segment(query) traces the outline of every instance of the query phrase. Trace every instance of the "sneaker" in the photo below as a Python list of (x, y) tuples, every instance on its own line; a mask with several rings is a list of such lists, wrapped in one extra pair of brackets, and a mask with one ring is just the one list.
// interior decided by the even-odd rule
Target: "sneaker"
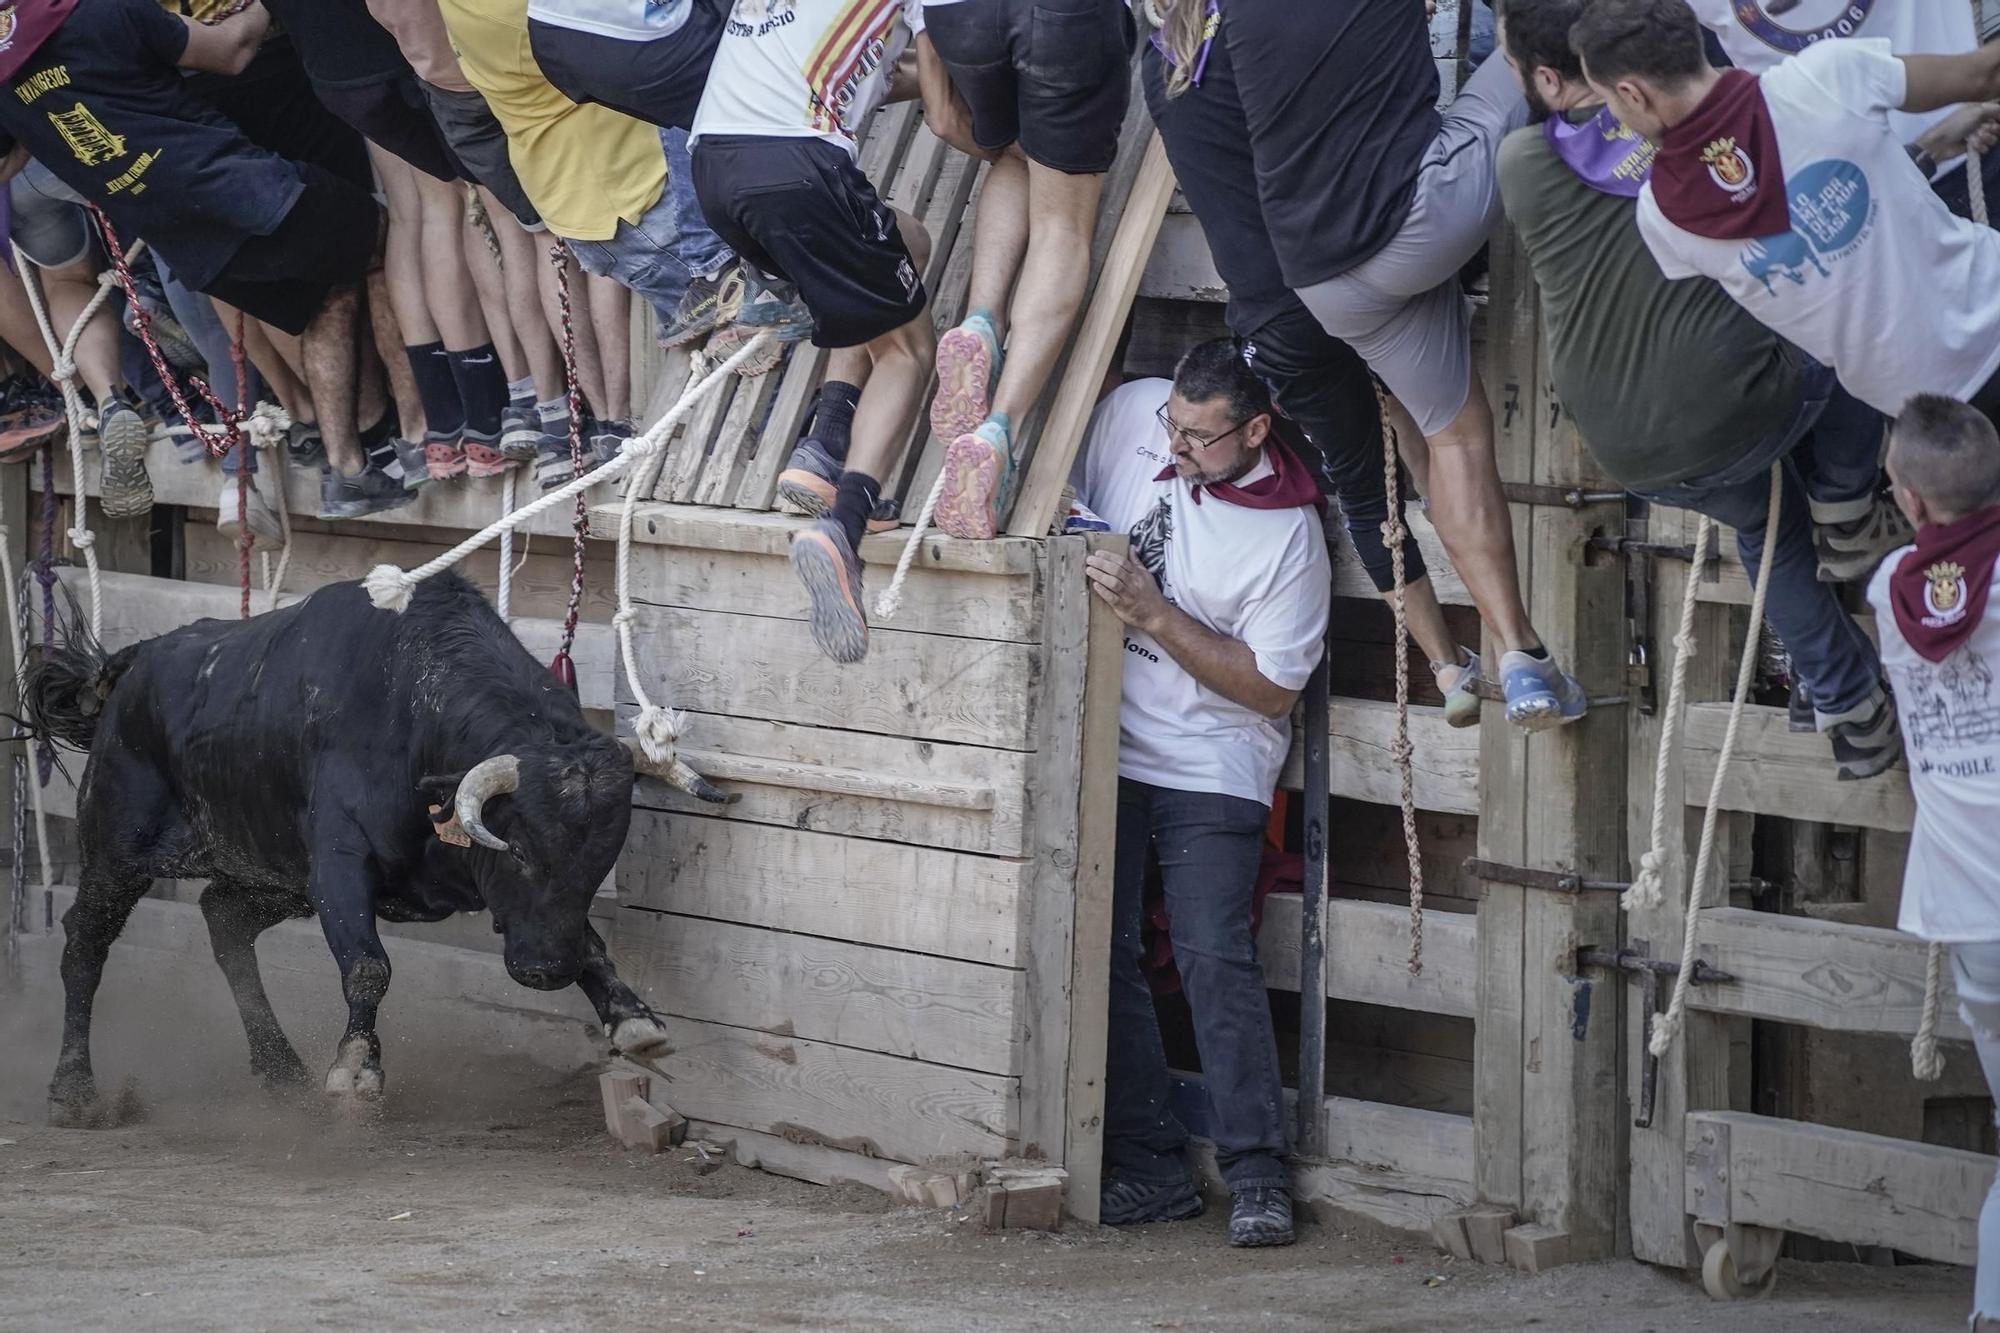
[[(182, 377), (195, 373), (208, 379), (208, 367), (205, 358), (183, 325), (177, 320), (163, 292), (137, 269), (132, 276), (147, 317), (151, 335), (169, 366)], [(126, 330), (136, 339), (140, 337), (136, 308), (129, 300), (124, 307), (122, 321)]]
[(1854, 709), (1839, 715), (1821, 715), (1819, 720), (1831, 743), (1840, 781), (1862, 780), (1879, 775), (1895, 765), (1903, 754), (1903, 743), (1893, 701), (1885, 690), (1879, 688)]
[(585, 465), (590, 471), (605, 465), (621, 456), (626, 441), (635, 435), (631, 423), (625, 421), (595, 422), (585, 436)]
[(1295, 1242), (1292, 1214), (1292, 1202), (1288, 1190), (1278, 1187), (1250, 1187), (1235, 1193), (1229, 1227), (1229, 1239), (1232, 1247), (1245, 1248), (1284, 1246)]
[(790, 550), (790, 564), (810, 596), (810, 629), (817, 644), (834, 661), (848, 665), (862, 660), (867, 652), (868, 628), (862, 602), (862, 574), (860, 562), (841, 527), (830, 517), (823, 517), (793, 535)]
[(1809, 733), (1818, 731), (1817, 717), (1807, 688), (1802, 681), (1793, 680), (1788, 702), (1788, 730), (1793, 733)]
[(901, 510), (899, 502), (889, 497), (883, 497), (878, 501), (865, 522), (865, 531), (870, 535), (893, 531), (901, 526)]
[(832, 508), (843, 467), (833, 459), (820, 442), (809, 436), (799, 442), (791, 454), (786, 468), (778, 477), (777, 492), (780, 505), (790, 511), (816, 517)]
[(1109, 1226), (1141, 1225), (1190, 1219), (1201, 1215), (1205, 1206), (1192, 1181), (1186, 1178), (1167, 1184), (1137, 1181), (1113, 1174), (1102, 1186), (1100, 1192), (1100, 1223)]
[(101, 507), (108, 518), (129, 518), (149, 513), (153, 504), (153, 488), (145, 466), (149, 431), (136, 409), (121, 396), (114, 394), (100, 405), (97, 431), (102, 458)]
[(401, 482), (406, 490), (415, 491), (420, 489), (431, 480), (428, 469), (428, 458), (423, 446), (398, 435), (390, 438), (389, 442), (395, 453)]
[[(248, 513), (253, 549), (272, 551), (283, 549), (284, 541), (283, 519), (253, 475), (248, 488)], [(226, 537), (233, 548), (239, 539), (242, 518), (239, 512), (239, 485), (234, 477), (226, 477), (218, 498), (217, 530)]]
[(415, 496), (403, 483), (374, 468), (366, 468), (358, 474), (349, 477), (331, 468), (323, 474), (320, 519), (325, 520), (349, 519), (400, 508), (411, 503)]
[(10, 405), (0, 413), (0, 464), (25, 461), (33, 457), (46, 445), (62, 446), (67, 441), (67, 417), (62, 407), (19, 399), (10, 399)]
[(938, 341), (935, 358), (938, 386), (930, 408), (930, 423), (939, 440), (954, 441), (975, 431), (989, 416), (991, 391), (998, 374), (1001, 354), (993, 324), (986, 317), (974, 315), (944, 334)]
[(1878, 494), (1846, 502), (1810, 501), (1814, 532), (1814, 545), (1818, 563), (1817, 577), (1821, 583), (1845, 583), (1865, 580), (1888, 553), (1912, 541), (1914, 529), (1892, 498)]
[(322, 468), (327, 460), (323, 441), (316, 423), (293, 422), (287, 432), (287, 452), (294, 465), (304, 468)]
[(691, 279), (677, 307), (672, 322), (660, 331), (659, 342), (664, 350), (679, 347), (714, 330), (724, 317), (724, 293), (738, 277), (739, 265), (731, 265), (713, 277), (695, 277)]
[(562, 437), (548, 436), (538, 452), (535, 467), (537, 485), (544, 491), (556, 490), (571, 481), (576, 475), (568, 440)]
[(1588, 698), (1579, 683), (1549, 658), (1537, 658), (1521, 651), (1509, 651), (1501, 658), (1501, 674), (1508, 721), (1530, 732), (1575, 722), (1588, 711)]
[(501, 475), (517, 464), (506, 457), (499, 447), (499, 433), (486, 434), (468, 429), (461, 432), (460, 441), (466, 461), (467, 475), (474, 478), (485, 478)]
[(504, 410), (498, 448), (508, 459), (518, 462), (534, 462), (545, 439), (551, 438), (551, 433), (546, 429), (538, 412), (532, 404), (522, 407), (511, 404)]
[[(777, 365), (786, 345), (810, 337), (814, 328), (813, 315), (789, 284), (769, 284), (746, 277), (736, 285), (744, 292), (735, 299), (735, 316), (710, 339), (706, 352), (717, 363), (733, 355), (744, 343), (766, 332), (776, 334), (776, 341), (737, 369), (739, 374), (748, 377), (765, 373)], [(732, 303), (727, 290), (722, 298), (725, 317)]]
[(1483, 680), (1480, 655), (1462, 646), (1458, 650), (1458, 660), (1453, 663), (1429, 662), (1434, 677), (1448, 670), (1456, 670), (1458, 674), (1450, 686), (1443, 689), (1445, 716), (1448, 725), (1454, 728), (1466, 728), (1478, 725), (1481, 714), (1481, 703), (1477, 690)]
[(995, 537), (1013, 470), (1013, 460), (1006, 434), (991, 420), (972, 433), (958, 436), (947, 451), (944, 466), (946, 482), (934, 515), (939, 528), (951, 536), (964, 540), (983, 540)]
[(426, 459), (428, 476), (432, 480), (446, 480), (463, 475), (467, 470), (468, 462), (460, 434), (448, 435), (427, 430), (422, 443)]

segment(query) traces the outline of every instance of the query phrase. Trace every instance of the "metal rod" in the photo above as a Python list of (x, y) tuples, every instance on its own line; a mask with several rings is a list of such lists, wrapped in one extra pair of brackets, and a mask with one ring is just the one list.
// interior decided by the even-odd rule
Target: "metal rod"
[(1324, 1113), (1327, 978), (1326, 974), (1325, 905), (1327, 886), (1327, 824), (1330, 802), (1330, 755), (1329, 644), (1306, 685), (1304, 695), (1305, 744), (1300, 988), (1301, 999), (1295, 1146), (1300, 1156), (1315, 1157), (1325, 1155)]

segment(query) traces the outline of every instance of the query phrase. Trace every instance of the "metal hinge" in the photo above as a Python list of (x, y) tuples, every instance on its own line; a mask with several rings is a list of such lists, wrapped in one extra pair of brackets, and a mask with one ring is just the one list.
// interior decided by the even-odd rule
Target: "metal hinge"
[[(1576, 953), (1577, 968), (1598, 967), (1615, 970), (1640, 980), (1642, 993), (1642, 1042), (1645, 1052), (1642, 1067), (1638, 1109), (1633, 1122), (1636, 1128), (1650, 1128), (1654, 1119), (1659, 1060), (1649, 1051), (1654, 1024), (1659, 1008), (1660, 981), (1677, 977), (1681, 970), (1680, 963), (1650, 958), (1648, 942), (1634, 939), (1626, 947), (1613, 951), (1581, 947)], [(1689, 976), (1690, 985), (1734, 984), (1739, 978), (1698, 958), (1693, 961)]]
[(1577, 510), (1589, 506), (1624, 502), (1628, 493), (1621, 490), (1590, 490), (1579, 487), (1517, 482), (1502, 482), (1503, 492), (1509, 502)]

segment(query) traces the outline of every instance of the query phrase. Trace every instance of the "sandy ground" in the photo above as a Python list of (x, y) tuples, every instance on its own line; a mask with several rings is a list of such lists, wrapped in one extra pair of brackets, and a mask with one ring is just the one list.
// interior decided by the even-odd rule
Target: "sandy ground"
[[(1759, 1304), (1717, 1305), (1684, 1278), (1627, 1262), (1572, 1266), (1537, 1278), (1450, 1260), (1430, 1247), (1362, 1228), (1315, 1224), (1291, 1251), (1231, 1252), (1221, 1216), (1131, 1232), (1078, 1226), (1064, 1233), (985, 1235), (961, 1213), (896, 1206), (871, 1190), (812, 1186), (728, 1165), (705, 1176), (685, 1152), (655, 1159), (616, 1148), (605, 1137), (581, 1023), (497, 1050), (408, 1002), (386, 1035), (390, 1101), (379, 1124), (343, 1125), (315, 1102), (279, 1102), (250, 1080), (241, 1032), (213, 970), (113, 966), (100, 1010), (98, 1069), (107, 1087), (134, 1080), (148, 1106), (142, 1123), (113, 1131), (52, 1130), (41, 1123), (41, 1095), (53, 1062), (60, 1004), (50, 951), (35, 948), (24, 988), (0, 995), (0, 1329), (26, 1330), (409, 1329), (629, 1330), (904, 1329), (1431, 1330), (1444, 1328), (1651, 1331), (1961, 1329), (1971, 1281), (1964, 1269), (1785, 1264), (1776, 1294)], [(330, 973), (275, 974), (280, 1009), (310, 1066), (323, 1065), (338, 1027)], [(397, 984), (415, 993), (415, 963)]]

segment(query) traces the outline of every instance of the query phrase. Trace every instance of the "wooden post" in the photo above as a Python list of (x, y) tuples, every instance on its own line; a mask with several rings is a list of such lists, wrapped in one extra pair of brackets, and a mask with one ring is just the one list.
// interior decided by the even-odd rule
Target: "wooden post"
[[(1621, 981), (1583, 974), (1574, 961), (1579, 947), (1617, 944), (1616, 898), (1492, 884), (1480, 909), (1480, 1007), (1475, 1055), (1475, 1132), (1478, 1185), (1486, 1201), (1515, 1206), (1527, 1222), (1567, 1235), (1567, 1246), (1543, 1245), (1543, 1251), (1581, 1260), (1609, 1254), (1616, 1247), (1620, 1166), (1616, 1001)], [(1606, 704), (1578, 723), (1530, 737), (1507, 725), (1500, 707), (1488, 707), (1482, 720), (1480, 856), (1499, 863), (1615, 880), (1623, 869), (1625, 718)], [(1600, 479), (1549, 385), (1541, 356), (1536, 287), (1513, 232), (1503, 227), (1493, 238), (1487, 386), (1494, 401), (1500, 475), (1509, 481), (1591, 487)], [(1548, 648), (1595, 698), (1623, 693), (1623, 636), (1605, 632), (1622, 618), (1622, 578), (1615, 562), (1588, 563), (1585, 544), (1606, 511), (1516, 504), (1513, 515), (1521, 582), (1531, 617)], [(1489, 636), (1487, 663), (1499, 667)]]
[(1306, 684), (1304, 696), (1304, 846), (1300, 940), (1299, 992), (1301, 1001), (1295, 1151), (1301, 1158), (1318, 1158), (1326, 1155), (1325, 1087), (1327, 960), (1326, 935), (1327, 839), (1330, 793), (1330, 729), (1329, 662), (1324, 654)]

